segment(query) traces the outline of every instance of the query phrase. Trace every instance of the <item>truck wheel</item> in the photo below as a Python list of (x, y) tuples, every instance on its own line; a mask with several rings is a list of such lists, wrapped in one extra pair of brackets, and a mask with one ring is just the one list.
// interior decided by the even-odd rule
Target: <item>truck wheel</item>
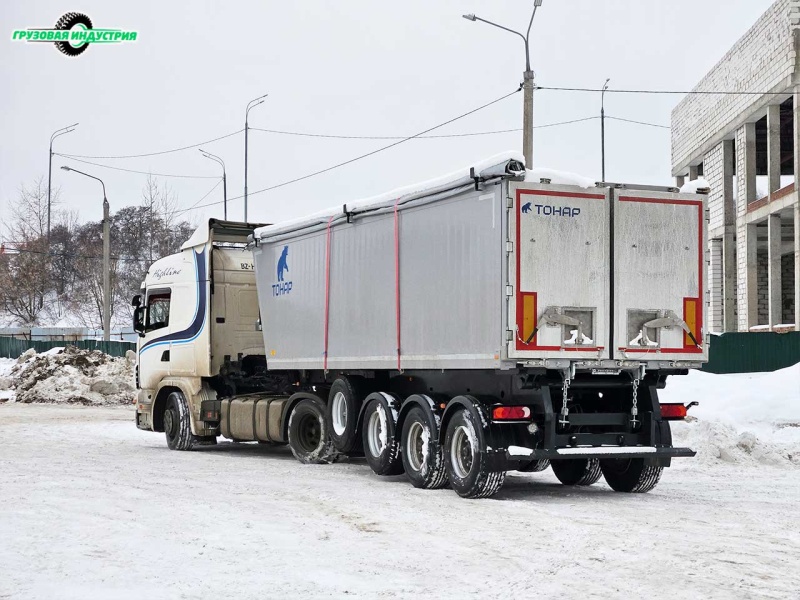
[(605, 459), (599, 462), (605, 480), (612, 489), (619, 492), (636, 493), (645, 493), (653, 489), (659, 481), (663, 471), (663, 466), (645, 465), (645, 458), (633, 458), (631, 459)]
[(297, 403), (293, 408), (289, 418), (288, 431), (288, 439), (290, 448), (294, 456), (301, 462), (307, 464), (326, 464), (334, 462), (338, 458), (338, 454), (329, 438), (324, 415), (324, 407), (323, 402), (305, 398)]
[(415, 487), (426, 489), (439, 489), (445, 487), (448, 483), (442, 447), (439, 443), (436, 433), (423, 409), (417, 406), (411, 409), (404, 420), (401, 437), (402, 457), (402, 463), (408, 478)]
[(326, 412), (327, 425), (331, 440), (338, 451), (345, 454), (360, 451), (361, 440), (358, 434), (358, 414), (361, 407), (362, 397), (352, 378), (340, 377), (335, 380), (331, 387)]
[(576, 486), (588, 486), (597, 482), (601, 475), (600, 465), (598, 459), (567, 459), (553, 461), (551, 465), (554, 473), (561, 483), (565, 485)]
[(462, 498), (484, 498), (494, 495), (503, 485), (506, 475), (506, 471), (490, 471), (487, 462), (486, 445), (482, 430), (475, 427), (470, 414), (465, 410), (460, 410), (452, 416), (448, 424), (444, 445), (446, 470), (452, 487)]
[(182, 392), (176, 391), (169, 394), (163, 418), (164, 429), (168, 447), (173, 450), (177, 450), (182, 451), (191, 450), (195, 443), (195, 438), (191, 432), (190, 416), (188, 403)]
[(385, 476), (403, 474), (403, 463), (400, 454), (400, 446), (395, 436), (395, 421), (392, 410), (383, 394), (377, 393), (370, 395), (367, 399), (368, 403), (364, 412), (362, 430), (364, 453), (367, 461), (375, 474)]
[(546, 470), (551, 464), (549, 459), (541, 459), (537, 460), (534, 460), (527, 463), (518, 469), (516, 471), (523, 472), (540, 472)]

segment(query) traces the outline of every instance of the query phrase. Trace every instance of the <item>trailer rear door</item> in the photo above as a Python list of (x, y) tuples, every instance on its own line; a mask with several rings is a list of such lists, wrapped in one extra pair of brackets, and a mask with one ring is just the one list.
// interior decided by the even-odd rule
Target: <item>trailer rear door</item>
[(510, 188), (508, 288), (510, 341), (507, 354), (512, 358), (609, 358), (610, 298), (609, 190), (602, 188), (581, 189), (576, 187), (525, 183), (511, 183)]
[(705, 196), (691, 194), (614, 190), (613, 273), (613, 338), (614, 358), (642, 360), (676, 360), (707, 361), (707, 348), (704, 340), (705, 306), (704, 286), (706, 281), (705, 246)]

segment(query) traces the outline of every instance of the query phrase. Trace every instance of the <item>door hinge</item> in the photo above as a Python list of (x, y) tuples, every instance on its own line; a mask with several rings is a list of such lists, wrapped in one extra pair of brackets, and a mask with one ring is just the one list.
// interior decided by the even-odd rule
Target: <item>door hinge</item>
[(507, 285), (506, 288), (506, 296), (513, 296), (513, 286), (511, 285)]
[(509, 197), (506, 198), (507, 202), (507, 208), (509, 208), (510, 209), (514, 207), (514, 202), (513, 198)]
[(506, 244), (506, 252), (508, 253), (512, 253), (514, 250), (514, 246), (512, 241), (507, 241)]

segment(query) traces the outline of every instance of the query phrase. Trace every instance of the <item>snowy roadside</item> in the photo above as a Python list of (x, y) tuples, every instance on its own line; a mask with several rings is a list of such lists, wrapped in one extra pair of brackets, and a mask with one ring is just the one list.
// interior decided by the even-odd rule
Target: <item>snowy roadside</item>
[(39, 354), (30, 349), (17, 359), (0, 359), (0, 402), (40, 403), (94, 405), (132, 405), (135, 393), (135, 382), (134, 378), (135, 356), (131, 351), (123, 358), (112, 357), (101, 352), (82, 350), (70, 345)]

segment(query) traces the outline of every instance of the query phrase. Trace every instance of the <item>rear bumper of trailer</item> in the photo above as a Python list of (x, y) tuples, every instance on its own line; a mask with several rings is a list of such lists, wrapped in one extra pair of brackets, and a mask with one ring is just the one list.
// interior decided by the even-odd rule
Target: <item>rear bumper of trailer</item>
[(534, 449), (518, 446), (511, 446), (505, 449), (505, 456), (507, 461), (525, 462), (543, 459), (555, 460), (562, 459), (593, 458), (603, 459), (608, 458), (624, 459), (635, 458), (647, 458), (666, 459), (696, 456), (696, 452), (688, 448), (657, 447), (651, 446), (584, 446), (550, 449)]

